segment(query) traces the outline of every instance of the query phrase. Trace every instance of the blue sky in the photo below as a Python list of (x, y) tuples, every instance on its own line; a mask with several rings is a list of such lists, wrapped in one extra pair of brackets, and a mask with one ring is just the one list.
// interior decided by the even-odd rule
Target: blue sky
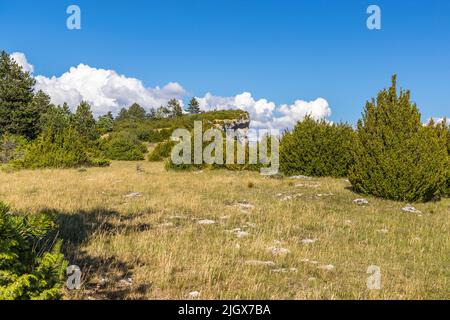
[[(400, 87), (411, 89), (413, 100), (417, 102), (424, 117), (450, 115), (450, 0), (421, 1), (312, 0), (308, 1), (266, 0), (137, 0), (121, 1), (92, 0), (50, 1), (0, 0), (0, 48), (12, 52), (23, 52), (34, 67), (34, 75), (58, 76), (81, 63), (97, 68), (104, 68), (142, 81), (146, 87), (163, 86), (170, 82), (178, 82), (186, 91), (186, 97), (192, 95), (203, 97), (208, 91), (219, 97), (230, 97), (249, 91), (255, 100), (264, 98), (277, 104), (291, 104), (297, 99), (311, 101), (321, 97), (327, 100), (332, 111), (331, 120), (354, 122), (358, 119), (366, 101), (389, 84), (391, 75), (397, 73)], [(372, 31), (366, 28), (366, 9), (371, 4), (378, 4), (382, 11), (382, 30)], [(66, 29), (66, 9), (71, 3), (81, 7), (82, 30), (71, 30)]]

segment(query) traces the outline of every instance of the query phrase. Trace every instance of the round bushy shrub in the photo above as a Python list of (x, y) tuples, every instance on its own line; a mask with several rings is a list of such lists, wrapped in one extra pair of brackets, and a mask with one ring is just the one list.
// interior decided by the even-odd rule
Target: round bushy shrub
[[(61, 250), (61, 242), (54, 239), (55, 224), (49, 216), (41, 214), (36, 214), (23, 216), (10, 213), (10, 208), (0, 202), (0, 300), (56, 299), (61, 297), (61, 286), (67, 265)], [(52, 246), (48, 244), (57, 243)]]
[(144, 156), (147, 151), (146, 146), (140, 142), (138, 138), (134, 135), (125, 132), (121, 132), (121, 133), (113, 135), (104, 140), (101, 145), (101, 149), (103, 150), (105, 155), (108, 159), (115, 160), (133, 161), (136, 160), (144, 160)]
[(23, 158), (14, 162), (14, 166), (19, 167), (32, 169), (45, 168), (66, 168), (90, 165), (88, 156), (78, 134), (74, 129), (68, 128), (59, 133), (54, 133), (50, 131), (43, 133), (34, 141), (30, 144), (26, 150)]
[(283, 136), (280, 143), (280, 168), (283, 173), (287, 175), (328, 176), (339, 177), (346, 176), (352, 162), (351, 148), (352, 148), (354, 132), (350, 126), (346, 124), (333, 124), (329, 123), (324, 120), (315, 120), (308, 115), (303, 121), (299, 122), (291, 132), (286, 132)]
[(165, 141), (157, 144), (156, 146), (149, 155), (148, 160), (153, 162), (160, 161), (161, 161), (171, 156), (171, 151), (173, 147), (175, 143), (176, 142), (168, 140), (170, 141)]
[(6, 133), (0, 137), (0, 163), (7, 163), (11, 161), (19, 159), (24, 156), (26, 146), (28, 142), (24, 137)]
[(401, 90), (398, 96), (396, 85), (396, 76), (392, 80), (392, 85), (389, 89), (385, 89), (378, 94), (377, 99), (367, 103), (362, 119), (358, 123), (357, 137), (354, 149), (354, 158), (355, 162), (350, 171), (349, 180), (357, 192), (400, 201), (426, 201), (443, 195), (446, 187), (449, 162), (445, 135), (439, 133), (434, 126), (426, 126), (422, 125), (419, 111), (416, 105), (410, 101), (410, 92)]

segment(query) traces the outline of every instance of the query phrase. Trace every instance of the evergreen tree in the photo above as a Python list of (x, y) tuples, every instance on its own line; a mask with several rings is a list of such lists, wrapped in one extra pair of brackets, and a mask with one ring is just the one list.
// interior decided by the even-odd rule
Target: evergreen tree
[(100, 133), (103, 134), (113, 131), (114, 119), (112, 112), (108, 112), (108, 113), (99, 117), (97, 123), (97, 128)]
[(434, 126), (422, 126), (421, 117), (417, 106), (410, 101), (410, 92), (401, 90), (397, 95), (396, 76), (393, 76), (391, 87), (380, 92), (375, 100), (367, 102), (363, 117), (358, 123), (358, 132), (354, 150), (354, 164), (351, 169), (349, 178), (356, 192), (402, 201), (426, 201), (442, 195), (444, 191), (448, 174), (448, 153), (446, 149), (445, 136), (439, 133)]
[(198, 101), (194, 96), (190, 101), (188, 105), (187, 112), (189, 112), (191, 114), (199, 114), (200, 112), (200, 106)]
[(30, 73), (26, 72), (3, 50), (0, 54), (0, 134), (7, 132), (14, 134), (23, 135), (32, 139), (37, 135), (40, 115), (34, 108), (29, 108), (33, 98), (33, 89), (35, 82)]
[(348, 175), (348, 171), (352, 163), (352, 148), (354, 136), (353, 128), (346, 124), (331, 124), (324, 120), (315, 120), (308, 115), (303, 121), (297, 123), (294, 129), (290, 132), (285, 132), (281, 140), (280, 147), (280, 168), (283, 173), (290, 175), (325, 176), (342, 177)]
[(50, 100), (51, 100), (49, 96), (42, 91), (40, 89), (34, 96), (31, 104), (30, 107), (35, 113), (39, 115), (39, 124), (40, 125), (35, 128), (36, 130), (33, 135), (36, 136), (42, 131), (43, 127), (43, 122), (45, 115), (49, 112), (52, 107)]
[(146, 113), (145, 109), (138, 104), (136, 103), (135, 103), (129, 107), (127, 114), (127, 118), (131, 120), (138, 121), (147, 119), (146, 118)]
[(81, 137), (85, 138), (88, 141), (92, 141), (98, 139), (99, 135), (96, 126), (96, 122), (92, 114), (90, 105), (83, 100), (77, 108), (75, 113), (73, 117), (73, 124), (75, 129), (77, 130)]
[(116, 118), (116, 121), (122, 121), (128, 119), (128, 110), (125, 108), (121, 108), (121, 109), (118, 114)]
[(167, 108), (170, 113), (170, 117), (177, 117), (183, 115), (182, 108), (179, 101), (176, 99), (171, 99), (168, 101)]

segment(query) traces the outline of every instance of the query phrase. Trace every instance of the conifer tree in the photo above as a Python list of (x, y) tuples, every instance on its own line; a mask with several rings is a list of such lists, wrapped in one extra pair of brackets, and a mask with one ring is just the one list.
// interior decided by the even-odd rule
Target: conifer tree
[(171, 118), (172, 117), (177, 117), (182, 115), (182, 108), (179, 101), (176, 99), (171, 99), (168, 101), (167, 108), (169, 110)]
[(410, 92), (402, 90), (397, 95), (396, 77), (394, 74), (391, 87), (380, 92), (376, 98), (366, 104), (362, 119), (358, 121), (357, 136), (354, 151), (354, 164), (351, 169), (349, 178), (356, 192), (402, 201), (426, 201), (442, 195), (444, 191), (448, 169), (448, 160), (445, 137), (432, 126), (422, 126), (421, 117), (417, 106), (410, 101)]
[(194, 96), (190, 101), (186, 110), (188, 112), (191, 114), (196, 114), (200, 113), (200, 106), (198, 101)]
[(75, 113), (73, 117), (73, 124), (75, 129), (77, 130), (81, 137), (85, 138), (87, 141), (91, 141), (96, 140), (99, 136), (96, 126), (96, 122), (92, 114), (90, 105), (83, 100), (77, 108)]
[(6, 132), (25, 136), (32, 139), (37, 135), (40, 115), (30, 105), (33, 99), (33, 88), (36, 82), (29, 72), (26, 72), (3, 50), (0, 54), (0, 135)]

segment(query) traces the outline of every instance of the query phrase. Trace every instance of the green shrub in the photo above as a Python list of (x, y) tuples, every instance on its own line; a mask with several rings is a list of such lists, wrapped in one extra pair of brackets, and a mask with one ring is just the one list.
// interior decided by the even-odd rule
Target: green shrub
[[(223, 164), (208, 164), (204, 162), (200, 164), (194, 164), (194, 143), (191, 144), (191, 164), (175, 164), (170, 160), (171, 151), (169, 152), (169, 156), (165, 162), (165, 168), (178, 171), (179, 170), (209, 169), (225, 169), (235, 171), (255, 171), (259, 170), (263, 167), (269, 167), (270, 163), (268, 164), (263, 164), (258, 160), (256, 164), (250, 164), (249, 157), (250, 159), (250, 149), (256, 153), (257, 159), (259, 159), (259, 148), (260, 144), (251, 145), (248, 143), (245, 144), (244, 149), (244, 156), (245, 160), (243, 164), (237, 164), (238, 153), (237, 140), (234, 141), (234, 163), (230, 164), (226, 164), (226, 158), (227, 142), (224, 136), (223, 145)], [(202, 150), (212, 142), (203, 142)], [(268, 145), (268, 150), (270, 150), (270, 143)], [(268, 157), (270, 158), (270, 151), (269, 151)], [(174, 142), (172, 149), (175, 144)]]
[(21, 159), (14, 162), (14, 166), (17, 167), (33, 169), (44, 168), (66, 168), (90, 165), (88, 156), (78, 134), (74, 129), (68, 128), (59, 133), (55, 134), (49, 131), (43, 133), (34, 141), (29, 145), (25, 152), (25, 156)]
[(55, 245), (49, 245), (55, 242), (52, 236), (55, 225), (50, 217), (44, 214), (21, 216), (13, 215), (7, 206), (0, 202), (0, 300), (58, 299), (61, 295), (61, 286), (67, 265), (61, 252), (61, 242), (57, 241)]
[(148, 160), (151, 161), (155, 162), (157, 161), (161, 161), (171, 156), (171, 151), (173, 147), (175, 144), (175, 142), (168, 140), (170, 141), (165, 141), (158, 144), (156, 146), (148, 156)]
[(142, 144), (136, 136), (125, 132), (120, 132), (122, 133), (112, 135), (106, 139), (101, 143), (101, 148), (108, 159), (115, 160), (124, 160), (126, 161), (143, 160), (144, 156), (147, 151), (146, 146)]
[(26, 146), (28, 142), (24, 137), (5, 133), (0, 139), (0, 163), (7, 163), (11, 161), (19, 159), (24, 156)]
[(425, 201), (442, 196), (445, 190), (449, 164), (445, 136), (439, 133), (434, 126), (422, 126), (418, 107), (410, 101), (410, 92), (401, 90), (398, 96), (396, 86), (396, 76), (392, 80), (392, 85), (389, 89), (385, 89), (378, 94), (377, 99), (367, 103), (362, 119), (358, 123), (358, 132), (354, 150), (354, 156), (355, 162), (351, 169), (349, 179), (357, 192), (400, 201)]
[(283, 136), (280, 143), (280, 169), (284, 174), (289, 175), (324, 176), (341, 177), (346, 176), (352, 162), (352, 154), (351, 150), (354, 133), (351, 127), (345, 124), (332, 124), (328, 123), (324, 120), (315, 120), (308, 116), (303, 121), (299, 122), (291, 132), (286, 132)]

